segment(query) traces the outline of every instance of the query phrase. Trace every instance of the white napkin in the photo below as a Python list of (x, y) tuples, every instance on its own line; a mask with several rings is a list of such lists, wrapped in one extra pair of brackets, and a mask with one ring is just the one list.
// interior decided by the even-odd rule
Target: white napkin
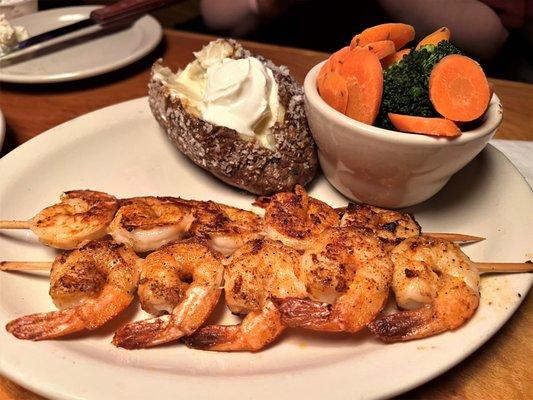
[(509, 159), (525, 178), (531, 187), (533, 187), (533, 141), (509, 140), (495, 139), (490, 141), (490, 143), (508, 157)]

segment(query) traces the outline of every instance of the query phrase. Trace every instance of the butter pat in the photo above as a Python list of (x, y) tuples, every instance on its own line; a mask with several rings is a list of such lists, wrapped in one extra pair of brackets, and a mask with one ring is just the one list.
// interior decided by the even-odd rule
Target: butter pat
[(7, 19), (4, 14), (0, 14), (0, 56), (7, 54), (15, 48), (19, 42), (28, 38), (29, 37), (28, 33), (24, 27), (16, 26), (12, 26)]

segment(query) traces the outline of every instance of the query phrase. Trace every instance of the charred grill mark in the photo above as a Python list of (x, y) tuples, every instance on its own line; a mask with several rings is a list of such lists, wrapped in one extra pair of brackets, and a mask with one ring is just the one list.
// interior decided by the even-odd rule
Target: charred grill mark
[(392, 221), (394, 222), (391, 222), (381, 225), (381, 228), (386, 230), (392, 233), (395, 233), (398, 226), (399, 225), (397, 221)]
[(251, 251), (254, 255), (256, 254), (263, 248), (264, 244), (264, 240), (262, 239), (256, 239), (251, 242), (252, 247)]
[(344, 293), (348, 289), (348, 285), (345, 279), (339, 278), (339, 280), (335, 288), (336, 291), (340, 293)]
[(404, 272), (406, 277), (409, 278), (419, 277), (419, 273), (417, 271), (406, 268), (405, 268)]
[(107, 275), (102, 271), (93, 263), (78, 263), (66, 274), (61, 276), (50, 289), (50, 292), (58, 290), (68, 292), (75, 293), (79, 292), (89, 294), (95, 294), (99, 292), (107, 282)]
[(236, 296), (241, 290), (243, 281), (242, 276), (238, 276), (235, 280), (232, 290), (232, 291)]

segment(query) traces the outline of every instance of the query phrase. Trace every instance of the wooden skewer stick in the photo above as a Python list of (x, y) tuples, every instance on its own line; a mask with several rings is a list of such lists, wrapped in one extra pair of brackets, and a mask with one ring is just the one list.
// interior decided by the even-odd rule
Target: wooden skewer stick
[(529, 262), (523, 263), (474, 263), (478, 270), (480, 274), (489, 273), (516, 273), (533, 272), (533, 263)]
[(0, 220), (0, 229), (29, 229), (30, 227), (30, 221), (24, 221), (4, 220)]
[(20, 262), (14, 261), (4, 261), (0, 263), (0, 271), (21, 271), (44, 270), (50, 270), (52, 266), (52, 262), (30, 262), (24, 261)]
[[(480, 274), (487, 273), (516, 273), (533, 272), (533, 263), (529, 262), (521, 263), (478, 263), (474, 263), (480, 273)], [(0, 263), (0, 271), (16, 271), (39, 270), (50, 270), (53, 262), (30, 262), (4, 261)]]
[(453, 242), (464, 243), (470, 243), (477, 242), (485, 240), (485, 238), (476, 236), (463, 234), (453, 233), (449, 233), (427, 232), (423, 232), (422, 235), (445, 240)]

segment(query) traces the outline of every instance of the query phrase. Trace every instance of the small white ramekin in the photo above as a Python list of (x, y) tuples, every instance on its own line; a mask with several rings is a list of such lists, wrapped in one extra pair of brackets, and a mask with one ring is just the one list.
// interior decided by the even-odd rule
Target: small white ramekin
[(307, 116), (310, 128), (318, 148), (319, 161), (326, 178), (338, 190), (352, 200), (383, 207), (396, 208), (411, 206), (426, 200), (438, 192), (454, 174), (466, 165), (484, 148), (495, 133), (502, 120), (503, 111), (499, 98), (494, 94), (488, 108), (480, 124), (475, 129), (464, 132), (461, 136), (453, 139), (439, 138), (422, 135), (403, 133), (379, 128), (356, 121), (331, 108), (319, 95), (316, 86), (316, 77), (323, 63), (320, 63), (310, 70), (304, 81), (305, 101)]

